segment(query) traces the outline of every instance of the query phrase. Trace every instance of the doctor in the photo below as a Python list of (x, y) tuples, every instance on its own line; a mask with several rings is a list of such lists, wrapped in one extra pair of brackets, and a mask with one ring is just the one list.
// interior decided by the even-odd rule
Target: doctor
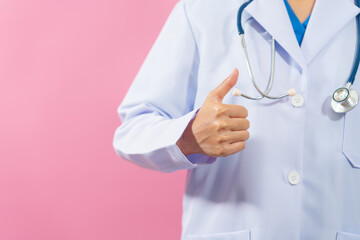
[[(182, 240), (360, 240), (360, 106), (354, 107), (349, 111), (336, 112), (332, 106), (335, 99), (344, 97), (344, 92), (337, 96), (333, 94), (335, 89), (345, 86), (355, 65), (358, 41), (357, 18), (360, 10), (352, 0), (287, 0), (256, 0), (249, 2), (240, 15), (240, 25), (238, 21), (239, 8), (247, 1), (241, 0), (180, 0), (174, 8), (124, 100), (117, 110), (123, 124), (116, 129), (113, 145), (118, 155), (140, 166), (158, 171), (169, 172), (187, 169), (186, 192), (183, 199)], [(356, 77), (350, 90), (360, 91), (360, 78)], [(278, 99), (268, 98), (261, 94), (276, 96), (287, 95)], [(239, 37), (239, 30), (243, 29), (245, 34)], [(244, 95), (259, 99), (253, 101)]]

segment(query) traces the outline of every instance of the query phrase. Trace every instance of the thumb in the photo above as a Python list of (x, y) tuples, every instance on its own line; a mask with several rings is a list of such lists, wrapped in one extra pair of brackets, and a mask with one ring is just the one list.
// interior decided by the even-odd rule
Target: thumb
[(239, 72), (237, 68), (236, 67), (228, 78), (227, 78), (222, 82), (214, 89), (209, 93), (208, 97), (219, 102), (223, 102), (222, 101), (225, 96), (235, 85), (238, 79)]

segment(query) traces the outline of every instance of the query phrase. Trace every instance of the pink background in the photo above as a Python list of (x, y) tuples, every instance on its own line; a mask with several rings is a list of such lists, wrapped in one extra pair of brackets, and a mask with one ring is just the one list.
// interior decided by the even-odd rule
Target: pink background
[(132, 1), (116, 0), (0, 0), (0, 240), (107, 239), (154, 239), (158, 240), (180, 239), (182, 202), (185, 180), (185, 171), (168, 174), (142, 169), (119, 158), (112, 147), (112, 140), (115, 129), (120, 123), (116, 110), (176, 2), (172, 0)]

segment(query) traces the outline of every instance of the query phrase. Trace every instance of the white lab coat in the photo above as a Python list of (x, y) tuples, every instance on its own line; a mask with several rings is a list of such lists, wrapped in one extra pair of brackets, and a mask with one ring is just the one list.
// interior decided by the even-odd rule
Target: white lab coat
[[(304, 98), (306, 104), (297, 108), (292, 106), (289, 99), (252, 101), (227, 94), (223, 103), (241, 104), (249, 110), (250, 136), (245, 150), (225, 158), (216, 158), (198, 154), (184, 156), (175, 144), (188, 124), (195, 115), (208, 93), (229, 75), (235, 67), (239, 69), (239, 80), (236, 87), (248, 95), (257, 95), (247, 71), (245, 59), (236, 25), (237, 11), (244, 0), (181, 0), (174, 8), (124, 100), (117, 110), (123, 123), (115, 132), (113, 145), (119, 156), (143, 167), (159, 171), (170, 172), (187, 169), (186, 192), (183, 199), (182, 240), (360, 240), (360, 105), (347, 114), (336, 114), (331, 110), (330, 101), (333, 91), (344, 85), (351, 71), (355, 57), (357, 37), (355, 17), (360, 11), (351, 0), (316, 0), (301, 48), (298, 44), (283, 0), (254, 0), (246, 9), (242, 20), (245, 30), (248, 49), (255, 77), (262, 89), (266, 88), (270, 74), (271, 36), (276, 39), (276, 50), (275, 81), (271, 95), (279, 95), (294, 87)], [(360, 78), (356, 77), (353, 88), (360, 92)]]

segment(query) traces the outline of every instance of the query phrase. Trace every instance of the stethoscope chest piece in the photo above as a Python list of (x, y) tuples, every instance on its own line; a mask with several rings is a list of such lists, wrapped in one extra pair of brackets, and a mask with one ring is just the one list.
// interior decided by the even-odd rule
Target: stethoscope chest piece
[[(291, 102), (294, 107), (301, 107), (304, 103), (304, 98), (293, 89), (291, 89), (279, 96), (270, 96), (269, 94), (272, 88), (273, 84), (274, 77), (275, 59), (275, 40), (272, 36), (271, 47), (271, 71), (267, 89), (263, 91), (259, 88), (255, 80), (253, 72), (251, 67), (245, 39), (244, 34), (245, 34), (243, 26), (242, 27), (241, 17), (244, 10), (253, 0), (248, 0), (239, 7), (237, 18), (237, 23), (238, 31), (240, 38), (245, 57), (248, 70), (251, 80), (254, 86), (260, 95), (255, 97), (252, 97), (243, 93), (239, 90), (235, 89), (233, 93), (234, 96), (239, 96), (244, 97), (251, 100), (260, 100), (264, 98), (273, 99), (275, 100), (287, 97), (291, 97)], [(351, 87), (354, 82), (356, 74), (357, 74), (360, 62), (360, 15), (356, 15), (357, 35), (357, 45), (356, 56), (352, 70), (350, 75), (346, 83), (345, 87), (338, 88), (332, 95), (331, 106), (333, 110), (337, 113), (343, 113), (347, 112), (351, 110), (358, 104), (359, 100), (359, 96), (356, 90), (352, 90)], [(356, 6), (360, 7), (360, 0), (355, 0)]]
[(343, 113), (347, 112), (351, 110), (357, 105), (359, 101), (359, 97), (357, 92), (355, 91), (357, 90), (350, 90), (349, 88), (345, 87), (341, 87), (336, 90), (333, 94), (331, 104), (333, 110), (338, 113)]

